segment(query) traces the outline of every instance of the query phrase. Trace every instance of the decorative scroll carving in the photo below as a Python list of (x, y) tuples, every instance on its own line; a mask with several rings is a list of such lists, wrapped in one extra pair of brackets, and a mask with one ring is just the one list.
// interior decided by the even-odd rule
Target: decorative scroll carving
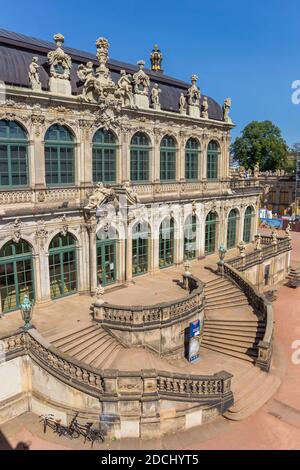
[(22, 225), (23, 225), (19, 218), (16, 218), (14, 222), (10, 225), (10, 228), (11, 238), (14, 243), (19, 243), (22, 237), (21, 230), (22, 232)]

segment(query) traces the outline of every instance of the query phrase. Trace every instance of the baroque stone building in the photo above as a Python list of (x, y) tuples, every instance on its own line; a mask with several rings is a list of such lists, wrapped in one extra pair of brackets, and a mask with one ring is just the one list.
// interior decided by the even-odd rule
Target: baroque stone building
[(240, 181), (233, 184), (229, 172), (229, 154), (230, 134), (233, 124), (229, 116), (230, 99), (225, 99), (223, 107), (207, 96), (203, 96), (197, 84), (197, 76), (193, 75), (189, 84), (167, 76), (162, 72), (160, 50), (156, 47), (151, 55), (152, 67), (145, 70), (143, 60), (136, 66), (108, 59), (109, 43), (104, 37), (96, 40), (96, 55), (65, 47), (62, 34), (54, 35), (55, 44), (0, 30), (0, 165), (0, 312), (8, 312), (19, 308), (26, 293), (38, 304), (79, 292), (94, 294), (98, 285), (108, 286), (132, 281), (134, 276), (152, 272), (188, 259), (199, 258), (217, 251), (220, 243), (232, 248), (242, 240), (249, 244), (256, 232), (260, 189), (257, 184)]

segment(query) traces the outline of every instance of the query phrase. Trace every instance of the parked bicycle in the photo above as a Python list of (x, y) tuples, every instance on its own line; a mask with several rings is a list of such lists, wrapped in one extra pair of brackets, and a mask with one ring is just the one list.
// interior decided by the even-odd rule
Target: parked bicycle
[(45, 434), (48, 426), (51, 429), (60, 436), (77, 439), (81, 436), (84, 438), (84, 444), (87, 440), (91, 443), (91, 447), (93, 447), (95, 442), (98, 443), (104, 442), (104, 436), (100, 429), (93, 427), (93, 422), (88, 422), (84, 425), (80, 424), (77, 419), (78, 414), (77, 412), (70, 422), (69, 426), (62, 425), (60, 419), (54, 419), (54, 414), (40, 415), (40, 421), (42, 421), (44, 426), (44, 432)]

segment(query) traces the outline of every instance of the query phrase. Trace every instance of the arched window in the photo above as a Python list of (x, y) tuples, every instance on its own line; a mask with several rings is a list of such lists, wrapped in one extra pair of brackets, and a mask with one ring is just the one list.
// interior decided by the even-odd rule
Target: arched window
[(130, 153), (130, 177), (131, 181), (136, 182), (149, 181), (150, 169), (150, 143), (149, 139), (145, 133), (139, 132), (133, 135), (131, 140)]
[(216, 180), (218, 177), (218, 173), (219, 159), (220, 149), (219, 145), (216, 141), (212, 141), (208, 144), (207, 157), (207, 179), (210, 180)]
[(148, 223), (144, 222), (142, 223), (138, 222), (133, 228), (132, 235), (132, 272), (133, 276), (135, 276), (146, 273), (148, 270), (148, 256), (149, 246), (150, 232)]
[(97, 240), (96, 244), (97, 256), (97, 284), (101, 284), (102, 286), (106, 286), (112, 284), (116, 281), (116, 245), (117, 233), (115, 229), (110, 226), (108, 230), (102, 229), (97, 233)]
[(176, 179), (176, 144), (175, 139), (171, 136), (166, 136), (161, 140), (160, 151), (160, 181), (170, 181)]
[(46, 183), (48, 186), (63, 185), (68, 185), (75, 184), (75, 162), (74, 155), (75, 147), (73, 135), (71, 133), (67, 128), (58, 124), (54, 124), (48, 129), (45, 136), (45, 173)]
[(217, 237), (217, 231), (218, 217), (216, 213), (214, 212), (209, 212), (206, 218), (205, 227), (205, 253), (206, 255), (214, 253), (216, 251)]
[(197, 219), (196, 215), (190, 215), (187, 219), (184, 228), (184, 259), (189, 259), (187, 260), (195, 259), (196, 255), (196, 233)]
[(103, 129), (99, 129), (95, 134), (93, 140), (93, 149), (92, 153), (93, 157), (93, 182), (116, 183), (116, 140), (114, 135), (111, 131)]
[(227, 248), (229, 249), (235, 247), (236, 243), (237, 230), (238, 212), (236, 209), (232, 209), (229, 214), (228, 216), (227, 227)]
[(249, 205), (246, 209), (244, 217), (243, 239), (243, 241), (246, 243), (250, 243), (252, 234), (252, 222), (254, 214), (254, 211), (252, 207), (250, 206)]
[(197, 140), (193, 138), (191, 138), (187, 141), (185, 151), (185, 176), (186, 180), (194, 180), (198, 179), (198, 170), (199, 148), (199, 144)]
[(34, 300), (34, 279), (33, 270), (32, 251), (30, 246), (25, 240), (21, 240), (17, 243), (11, 242), (6, 243), (0, 251), (0, 290), (1, 308), (2, 312), (6, 312), (18, 309), (23, 301), (25, 295), (28, 295), (30, 300)]
[(0, 187), (13, 187), (28, 186), (29, 182), (28, 173), (28, 150), (27, 135), (23, 128), (17, 123), (13, 121), (0, 120)]
[(49, 247), (49, 265), (51, 298), (53, 299), (65, 296), (77, 292), (77, 271), (76, 248), (76, 240), (69, 232), (65, 236), (61, 234), (56, 235), (52, 240)]
[(162, 222), (160, 226), (159, 233), (159, 267), (164, 268), (170, 266), (174, 263), (174, 218), (165, 218)]

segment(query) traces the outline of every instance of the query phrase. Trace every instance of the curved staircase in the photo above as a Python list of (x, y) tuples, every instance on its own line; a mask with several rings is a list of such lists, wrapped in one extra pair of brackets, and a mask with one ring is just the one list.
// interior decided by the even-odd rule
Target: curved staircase
[(258, 319), (243, 292), (232, 282), (225, 278), (219, 277), (207, 283), (205, 287), (206, 303), (205, 317), (203, 335), (201, 345), (203, 347), (209, 349), (253, 363), (256, 359), (258, 355), (258, 344), (264, 335), (264, 322)]
[(67, 332), (61, 333), (48, 337), (47, 340), (56, 348), (62, 352), (78, 360), (96, 368), (109, 368), (112, 363), (121, 350), (124, 349), (123, 345), (119, 343), (117, 339), (108, 333), (107, 331), (97, 324), (93, 323), (89, 323), (85, 325)]

